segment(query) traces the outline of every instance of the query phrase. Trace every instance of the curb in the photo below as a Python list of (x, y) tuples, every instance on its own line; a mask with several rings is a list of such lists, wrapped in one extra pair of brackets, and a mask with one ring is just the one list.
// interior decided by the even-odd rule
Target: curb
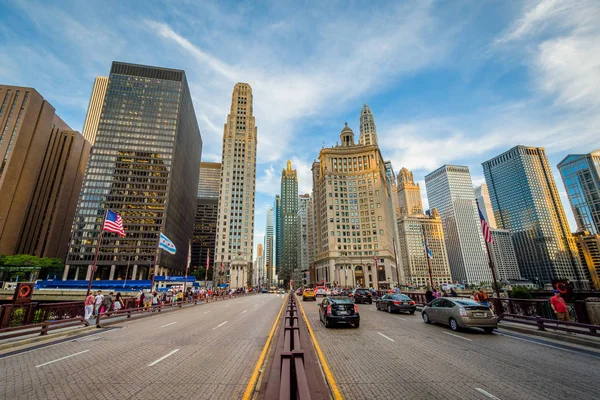
[(594, 340), (590, 340), (579, 335), (569, 335), (556, 332), (535, 330), (528, 328), (513, 325), (503, 324), (500, 321), (499, 328), (533, 336), (541, 337), (547, 339), (551, 339), (562, 342), (572, 344), (600, 349), (600, 342)]
[(85, 332), (92, 331), (97, 329), (94, 324), (89, 326), (84, 326), (72, 329), (72, 330), (62, 332), (50, 333), (47, 335), (41, 336), (38, 334), (37, 336), (25, 339), (0, 344), (0, 352), (9, 349), (12, 351), (17, 350), (21, 347), (31, 344), (37, 344), (42, 343), (47, 341), (50, 342), (56, 340), (78, 335)]

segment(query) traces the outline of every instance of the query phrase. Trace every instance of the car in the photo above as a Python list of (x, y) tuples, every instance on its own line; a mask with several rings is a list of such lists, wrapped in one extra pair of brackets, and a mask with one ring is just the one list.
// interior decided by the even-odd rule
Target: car
[(261, 288), (261, 293), (268, 293), (269, 292), (268, 289), (264, 288), (262, 290)]
[(319, 306), (319, 314), (320, 320), (324, 323), (326, 328), (330, 327), (334, 324), (349, 324), (356, 328), (360, 327), (360, 317), (358, 308), (348, 296), (329, 296), (324, 298)]
[(302, 299), (303, 301), (312, 300), (316, 301), (316, 295), (314, 290), (312, 289), (306, 288), (308, 289), (305, 289), (302, 295)]
[(269, 288), (269, 293), (272, 294), (276, 293), (276, 290), (272, 288), (270, 290)]
[(285, 291), (283, 289), (279, 289), (277, 292), (277, 294), (285, 294)]
[(302, 295), (303, 291), (303, 290), (304, 289), (300, 288), (296, 290), (296, 295)]
[(415, 313), (416, 309), (416, 303), (412, 299), (407, 296), (403, 294), (386, 294), (376, 301), (376, 310), (386, 310), (390, 313), (395, 312), (407, 312), (411, 315)]
[(457, 331), (463, 328), (477, 327), (482, 329), (487, 333), (491, 333), (499, 326), (496, 318), (489, 307), (469, 299), (445, 297), (436, 299), (422, 309), (422, 317), (425, 323), (441, 323), (449, 326), (453, 331)]
[(316, 296), (325, 296), (326, 294), (326, 287), (324, 286), (316, 286), (316, 292), (315, 290)]
[(372, 297), (371, 292), (367, 289), (361, 288), (357, 288), (352, 291), (351, 296), (354, 300), (354, 303), (367, 303), (372, 304)]

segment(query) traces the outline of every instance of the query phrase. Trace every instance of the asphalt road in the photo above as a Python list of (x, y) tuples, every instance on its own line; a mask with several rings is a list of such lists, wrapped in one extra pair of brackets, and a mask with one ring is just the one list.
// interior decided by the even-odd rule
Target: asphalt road
[(503, 399), (600, 399), (600, 352), (563, 345), (501, 330), (491, 335), (475, 329), (456, 333), (441, 325), (425, 325), (419, 311), (415, 315), (395, 314), (375, 310), (375, 305), (358, 305), (361, 318), (360, 328), (343, 327), (327, 329), (319, 320), (317, 304), (313, 302), (301, 302), (344, 399)]
[(172, 398), (205, 399), (236, 399), (241, 397), (284, 299), (283, 295), (259, 294), (193, 307), (117, 325), (117, 329), (104, 330), (94, 335), (0, 359), (0, 399), (168, 399)]

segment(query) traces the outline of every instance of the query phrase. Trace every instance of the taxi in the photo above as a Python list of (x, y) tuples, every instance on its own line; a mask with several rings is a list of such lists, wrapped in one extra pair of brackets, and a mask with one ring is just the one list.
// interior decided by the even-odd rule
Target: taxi
[(305, 288), (302, 295), (302, 299), (303, 301), (312, 300), (316, 301), (316, 296), (315, 291), (311, 288)]

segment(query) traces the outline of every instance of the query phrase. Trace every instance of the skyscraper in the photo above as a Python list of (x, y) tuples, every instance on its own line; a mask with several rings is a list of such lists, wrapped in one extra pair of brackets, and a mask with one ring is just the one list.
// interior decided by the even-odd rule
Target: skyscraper
[(263, 286), (265, 282), (265, 269), (263, 245), (259, 243), (257, 247), (256, 259), (254, 263), (254, 268), (252, 272), (252, 278), (254, 286)]
[(313, 197), (311, 195), (308, 203), (307, 214), (307, 244), (308, 266), (309, 270), (307, 280), (307, 284), (315, 284), (315, 268), (314, 264), (315, 260), (315, 242), (314, 219), (314, 204)]
[[(438, 211), (434, 208), (426, 216), (423, 212), (419, 185), (414, 183), (412, 172), (403, 167), (398, 176), (398, 186), (397, 197), (399, 201), (400, 214), (397, 218), (397, 223), (399, 240), (398, 255), (401, 259), (406, 282), (418, 286), (429, 286), (432, 280), (434, 285), (438, 286), (444, 283), (452, 282), (441, 217)], [(425, 251), (424, 236), (433, 256), (428, 260)], [(429, 265), (431, 265), (431, 278), (429, 274)]]
[[(103, 234), (99, 252), (97, 277), (103, 279), (148, 279), (154, 271), (159, 275), (181, 274), (185, 271), (188, 245), (193, 229), (202, 141), (184, 71), (117, 62), (113, 62), (108, 80), (108, 85), (93, 150), (87, 166), (84, 184), (80, 194), (65, 269), (73, 268), (80, 278), (85, 270), (89, 279), (106, 209), (122, 215), (126, 237), (119, 237), (114, 234)], [(158, 262), (155, 267), (159, 236), (162, 231), (175, 245), (178, 250), (174, 255), (164, 252), (158, 252)]]
[(483, 163), (484, 173), (498, 227), (510, 230), (521, 274), (529, 280), (548, 283), (556, 279), (568, 279), (581, 286), (587, 285), (577, 253), (575, 242), (570, 232), (553, 176), (543, 148), (517, 146)]
[(282, 250), (281, 267), (278, 279), (283, 280), (283, 285), (288, 286), (290, 280), (294, 280), (294, 286), (300, 285), (300, 271), (298, 263), (299, 259), (299, 240), (300, 228), (298, 218), (298, 188), (297, 171), (292, 168), (291, 161), (288, 160), (286, 168), (282, 170), (281, 187), (281, 210), (282, 232)]
[(70, 235), (70, 228), (74, 215), (91, 147), (79, 132), (73, 131), (55, 114), (55, 109), (33, 88), (0, 85), (0, 254), (6, 255), (19, 254), (29, 254), (41, 257), (54, 257), (64, 259)]
[(579, 231), (574, 234), (581, 264), (587, 268), (587, 274), (589, 279), (592, 283), (594, 289), (600, 290), (600, 234), (591, 234), (587, 231)]
[(397, 195), (398, 191), (397, 185), (396, 178), (391, 161), (385, 161), (386, 173), (389, 182), (392, 195), (394, 214), (395, 212), (395, 219), (400, 213), (399, 200)]
[(359, 143), (362, 145), (377, 145), (377, 135), (376, 126), (374, 121), (374, 117), (368, 105), (365, 104), (362, 109), (360, 115), (360, 132)]
[(559, 170), (576, 220), (578, 231), (587, 231), (591, 234), (600, 234), (600, 149), (587, 154), (571, 154), (564, 158), (558, 165)]
[[(191, 258), (190, 263), (192, 268), (206, 268), (207, 259), (210, 267), (215, 256), (214, 251), (216, 244), (217, 227), (221, 164), (212, 162), (201, 162), (200, 166), (195, 219), (193, 235), (191, 246)], [(206, 274), (200, 277), (204, 279)]]
[(296, 286), (309, 284), (309, 269), (308, 248), (309, 244), (308, 229), (308, 212), (309, 204), (311, 199), (309, 194), (301, 194), (299, 197), (298, 212), (299, 236), (300, 241), (298, 262), (298, 266), (301, 272), (301, 279)]
[(491, 282), (492, 278), (473, 190), (469, 168), (465, 166), (445, 165), (425, 176), (425, 180), (430, 207), (435, 208), (439, 211), (442, 221), (451, 273), (454, 280), (471, 284), (478, 284), (482, 282)]
[(270, 285), (272, 284), (274, 276), (274, 210), (272, 206), (267, 212), (266, 231), (264, 240), (265, 244), (265, 263), (266, 267), (265, 280), (265, 284)]
[(91, 145), (95, 144), (96, 137), (100, 120), (100, 118), (108, 85), (108, 77), (97, 77), (95, 80), (83, 129), (83, 136)]
[(402, 168), (397, 178), (397, 194), (399, 211), (398, 215), (411, 215), (424, 214), (419, 184), (414, 184), (413, 175), (407, 168)]
[(278, 276), (280, 273), (282, 254), (282, 249), (283, 241), (282, 237), (283, 233), (283, 227), (281, 211), (281, 199), (279, 195), (276, 194), (274, 204), (275, 228), (275, 241), (274, 248), (275, 272)]
[(321, 232), (321, 220), (326, 221), (328, 211), (319, 206), (319, 202), (327, 195), (325, 194), (322, 195), (320, 189), (321, 185), (319, 180), (321, 171), (320, 170), (320, 161), (314, 161), (311, 167), (312, 179), (312, 186), (311, 207), (310, 212), (312, 224), (310, 229), (311, 237), (310, 241), (311, 243), (309, 251), (310, 253), (309, 257), (311, 261), (309, 266), (310, 270), (310, 284), (317, 284), (317, 256), (320, 250), (320, 245), (325, 238), (326, 234)]
[(216, 246), (215, 266), (218, 271), (218, 280), (222, 282), (229, 282), (231, 288), (243, 287), (248, 281), (248, 273), (252, 266), (253, 255), (256, 169), (257, 132), (253, 113), (253, 98), (251, 86), (246, 83), (237, 83), (233, 90), (231, 108), (224, 127), (221, 176), (221, 194), (218, 217), (218, 231), (219, 238)]
[(490, 228), (496, 228), (496, 224), (487, 185), (486, 184), (482, 184), (474, 189), (474, 193), (477, 204)]
[[(341, 144), (333, 147), (321, 149), (318, 163), (313, 163), (313, 198), (315, 226), (315, 263), (316, 281), (320, 282), (324, 281), (331, 285), (372, 287), (382, 289), (390, 287), (398, 281), (399, 277), (393, 244), (395, 232), (395, 225), (389, 181), (386, 175), (386, 167), (377, 144), (355, 144), (353, 131), (346, 125), (340, 133)], [(371, 132), (370, 141), (376, 143), (376, 135)]]
[(512, 241), (511, 235), (509, 230), (491, 228), (490, 230), (493, 240), (493, 242), (488, 245), (496, 274), (497, 280), (517, 280), (521, 279), (521, 276), (516, 255)]

